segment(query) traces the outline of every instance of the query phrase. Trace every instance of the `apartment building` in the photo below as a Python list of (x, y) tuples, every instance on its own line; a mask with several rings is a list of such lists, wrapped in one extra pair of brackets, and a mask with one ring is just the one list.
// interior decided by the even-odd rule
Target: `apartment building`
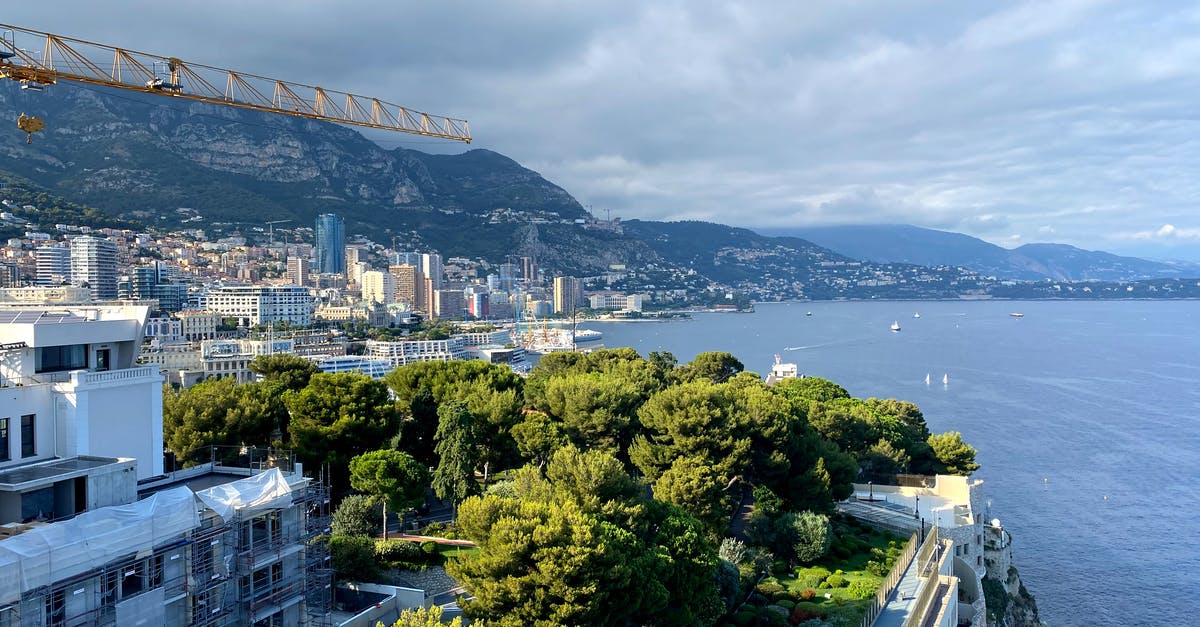
[[(85, 458), (136, 458), (138, 479), (162, 474), (162, 379), (157, 368), (135, 365), (150, 308), (142, 306), (82, 306), (62, 309), (0, 309), (0, 475), (17, 465), (16, 478), (37, 477), (33, 482), (0, 480), (0, 499), (7, 499), (13, 509), (20, 501), (24, 519), (53, 501), (53, 512), (62, 513), (71, 502), (87, 503), (89, 496), (80, 492), (86, 485), (73, 481), (97, 465)], [(16, 486), (4, 493), (3, 485)]]
[(270, 286), (264, 285), (249, 285), (245, 286), (227, 286), (210, 290), (207, 295), (206, 305), (207, 309), (223, 317), (237, 318), (245, 326), (285, 322), (294, 326), (308, 326), (312, 324), (313, 310), (313, 300), (307, 289), (299, 286), (283, 285)]
[(261, 458), (249, 469), (226, 461), (205, 464), (138, 485), (138, 500), (92, 509), (62, 522), (26, 528), (0, 542), (0, 626), (33, 625), (320, 625), (329, 623), (332, 574), (323, 543), (312, 540), (328, 528), (328, 490), (318, 482), (304, 477), (301, 465), (279, 453)]

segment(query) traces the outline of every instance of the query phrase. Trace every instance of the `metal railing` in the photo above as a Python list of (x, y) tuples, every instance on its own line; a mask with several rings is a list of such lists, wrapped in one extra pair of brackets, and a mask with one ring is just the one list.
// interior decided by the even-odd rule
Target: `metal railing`
[(918, 543), (918, 533), (913, 533), (906, 544), (904, 549), (885, 578), (861, 622), (861, 627), (869, 627), (874, 624), (883, 609), (887, 604), (888, 599), (897, 586), (903, 575), (911, 563), (917, 551)]
[(938, 527), (934, 527), (919, 550), (916, 558), (919, 578), (923, 580), (914, 603), (904, 622), (904, 627), (915, 627), (922, 624), (930, 605), (939, 594), (942, 586), (940, 571), (942, 565), (948, 554), (947, 547), (939, 537)]

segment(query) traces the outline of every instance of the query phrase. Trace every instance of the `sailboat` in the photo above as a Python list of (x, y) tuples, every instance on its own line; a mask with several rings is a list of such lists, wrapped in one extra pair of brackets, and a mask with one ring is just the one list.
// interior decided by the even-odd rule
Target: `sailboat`
[(943, 375), (943, 380), (942, 380), (944, 385), (948, 385), (948, 373), (947, 373)]
[(925, 379), (925, 383), (928, 387), (931, 383), (931, 377), (930, 373), (927, 373)]
[(920, 312), (915, 312), (913, 316), (914, 319), (918, 319), (921, 317), (919, 313)]
[(901, 328), (897, 321), (894, 321), (890, 328), (894, 332), (899, 332)]

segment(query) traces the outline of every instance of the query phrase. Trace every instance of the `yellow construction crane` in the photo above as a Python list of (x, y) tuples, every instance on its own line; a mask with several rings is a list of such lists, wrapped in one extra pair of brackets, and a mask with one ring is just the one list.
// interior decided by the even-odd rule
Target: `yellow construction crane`
[[(305, 118), (467, 142), (472, 141), (467, 120), (427, 114), (377, 99), (203, 65), (187, 63), (177, 58), (153, 55), (0, 23), (0, 77), (20, 82), (22, 89), (39, 90), (60, 80), (72, 81)], [(19, 128), (27, 133), (27, 141), (44, 126), (43, 120), (22, 114), (18, 121)]]

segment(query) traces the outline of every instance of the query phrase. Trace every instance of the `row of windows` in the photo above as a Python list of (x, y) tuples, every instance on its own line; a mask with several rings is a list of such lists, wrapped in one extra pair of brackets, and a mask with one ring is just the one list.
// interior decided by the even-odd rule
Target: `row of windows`
[[(21, 458), (34, 456), (36, 452), (35, 440), (36, 430), (36, 414), (21, 415), (20, 422), (21, 452)], [(0, 462), (11, 460), (10, 447), (10, 417), (0, 418)]]

